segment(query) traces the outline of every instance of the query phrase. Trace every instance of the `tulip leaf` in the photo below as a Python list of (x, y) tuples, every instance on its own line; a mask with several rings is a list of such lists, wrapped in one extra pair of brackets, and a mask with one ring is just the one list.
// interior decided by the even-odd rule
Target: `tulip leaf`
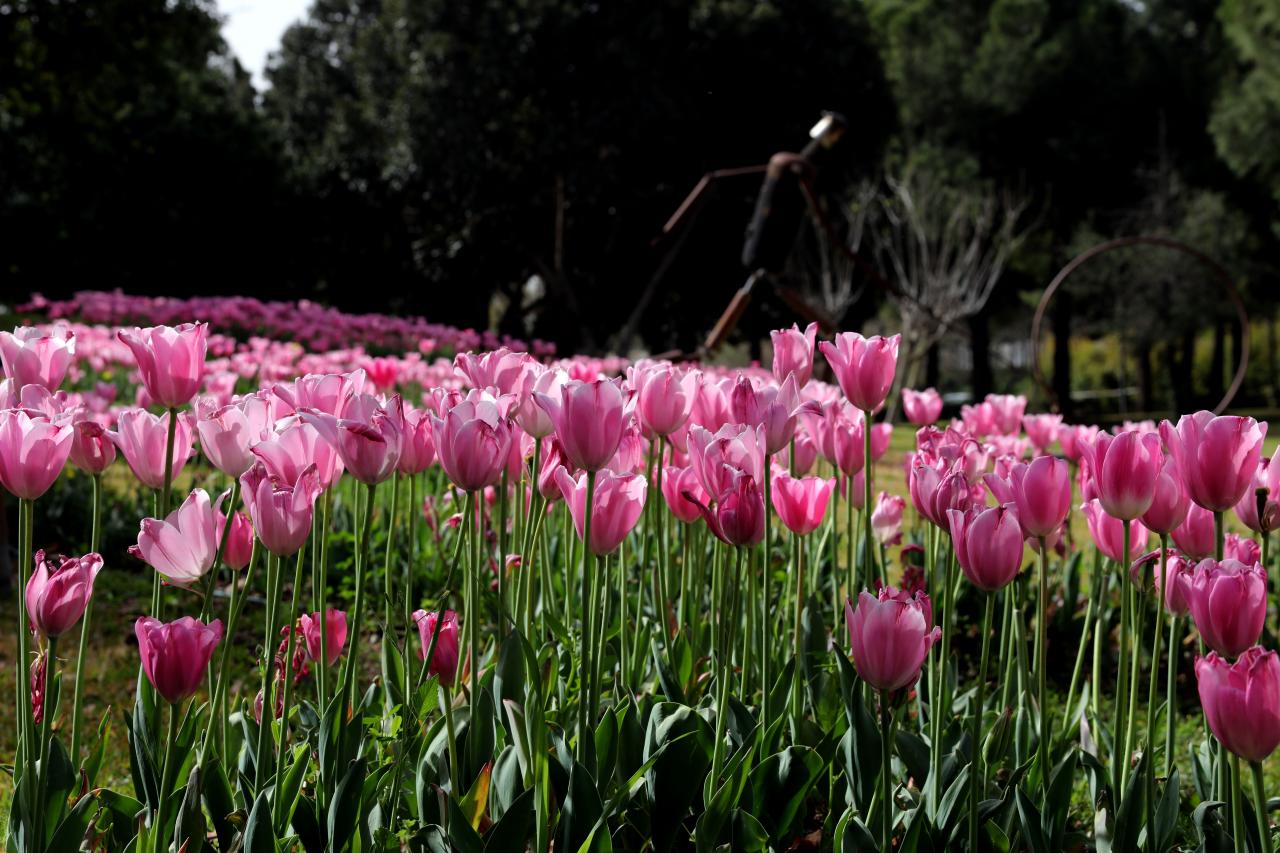
[(202, 774), (200, 765), (194, 765), (189, 774), (178, 811), (174, 835), (176, 845), (178, 849), (199, 850), (203, 845), (206, 833), (206, 823), (201, 804)]
[(593, 779), (590, 774), (582, 764), (575, 762), (570, 772), (568, 793), (562, 806), (555, 850), (580, 851), (586, 844), (588, 850), (600, 851), (609, 849), (607, 832), (601, 837), (594, 833), (597, 822), (603, 814), (603, 804)]
[(458, 802), (458, 808), (473, 829), (478, 829), (481, 821), (484, 816), (488, 800), (491, 779), (492, 763), (486, 763), (481, 769), (471, 788)]
[(846, 811), (837, 828), (837, 836), (835, 849), (840, 853), (876, 853), (880, 849), (878, 841), (862, 820), (851, 809)]
[(327, 818), (327, 835), (334, 850), (344, 850), (355, 828), (359, 814), (366, 768), (366, 760), (362, 757), (351, 762), (332, 795), (329, 806)]
[(1136, 766), (1132, 769), (1125, 789), (1124, 796), (1117, 811), (1113, 834), (1113, 843), (1116, 850), (1123, 851), (1136, 849), (1138, 837), (1146, 814), (1147, 789), (1145, 776), (1150, 750), (1143, 750)]
[(1223, 817), (1218, 813), (1225, 809), (1226, 803), (1214, 800), (1209, 800), (1199, 804), (1192, 814), (1192, 823), (1195, 828), (1200, 845), (1200, 850), (1206, 853), (1229, 853), (1236, 849), (1223, 823)]
[(684, 835), (683, 822), (690, 806), (702, 787), (702, 781), (710, 766), (714, 734), (705, 720), (690, 707), (671, 703), (659, 703), (652, 708), (646, 729), (644, 755), (646, 760), (655, 759), (644, 775), (646, 794), (653, 823), (651, 828), (655, 852), (665, 853)]
[(299, 796), (306, 771), (309, 765), (309, 748), (304, 743), (294, 748), (289, 766), (272, 797), (277, 804), (276, 829), (277, 835), (283, 835), (290, 824), (294, 807)]
[(1155, 826), (1148, 829), (1148, 834), (1156, 839), (1157, 843), (1153, 849), (1160, 850), (1170, 849), (1177, 826), (1177, 821), (1180, 804), (1180, 779), (1178, 771), (1174, 767), (1166, 783), (1154, 817)]
[(1051, 848), (1055, 850), (1062, 849), (1062, 841), (1068, 817), (1078, 761), (1076, 750), (1072, 749), (1063, 759), (1054, 770), (1048, 792), (1043, 805), (1044, 832)]
[(825, 763), (816, 750), (807, 747), (791, 746), (767, 758), (752, 770), (742, 804), (747, 811), (761, 819), (772, 840), (781, 841), (792, 829), (800, 815), (805, 798), (824, 770)]
[(82, 772), (89, 788), (95, 787), (98, 774), (105, 759), (110, 739), (111, 725), (111, 719), (110, 708), (107, 713), (103, 715), (98, 727), (96, 740), (82, 767)]
[(512, 801), (502, 816), (484, 837), (484, 853), (504, 853), (511, 851), (524, 850), (533, 827), (535, 814), (534, 807), (534, 790), (526, 789)]
[[(47, 849), (51, 851), (74, 850), (79, 849), (95, 813), (101, 806), (96, 798), (89, 795), (80, 797), (62, 819), (49, 840)], [(15, 799), (14, 803), (15, 809), (19, 801)], [(21, 845), (17, 849), (24, 849)]]
[(1039, 811), (1020, 786), (1016, 790), (1015, 794), (1017, 809), (1019, 817), (1019, 827), (1023, 841), (1032, 853), (1050, 853), (1050, 849), (1042, 829), (1042, 817)]
[(258, 794), (248, 817), (244, 833), (243, 849), (244, 853), (276, 853), (276, 837), (272, 823), (270, 803), (264, 790)]

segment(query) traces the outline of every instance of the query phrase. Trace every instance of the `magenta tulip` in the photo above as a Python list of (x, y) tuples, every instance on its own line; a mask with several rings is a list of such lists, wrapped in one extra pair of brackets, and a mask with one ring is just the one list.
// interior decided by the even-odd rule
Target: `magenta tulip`
[(1141, 516), (1142, 523), (1154, 533), (1169, 535), (1185, 520), (1190, 504), (1183, 482), (1172, 457), (1166, 457), (1160, 472), (1156, 477), (1151, 506)]
[(69, 631), (83, 615), (93, 593), (94, 582), (104, 563), (99, 553), (91, 553), (79, 558), (64, 558), (56, 565), (45, 559), (45, 553), (42, 549), (35, 554), (35, 570), (27, 584), (25, 592), (25, 603), (32, 631), (44, 637), (57, 637)]
[(633, 370), (631, 382), (636, 396), (636, 415), (646, 433), (652, 436), (669, 436), (681, 428), (689, 418), (698, 390), (698, 374), (691, 371), (680, 371), (666, 363), (657, 363)]
[[(643, 477), (632, 474), (617, 475), (607, 469), (596, 474), (591, 513), (590, 549), (593, 554), (601, 556), (613, 553), (634, 527), (642, 513), (647, 495), (647, 482)], [(556, 478), (571, 514), (579, 539), (583, 538), (586, 518), (586, 493), (588, 477), (586, 473), (574, 477), (561, 467), (556, 474)]]
[(918, 426), (927, 426), (936, 423), (940, 416), (943, 406), (943, 400), (939, 392), (933, 388), (928, 388), (921, 391), (903, 388), (902, 395), (903, 410), (908, 420)]
[(873, 534), (879, 543), (886, 546), (899, 544), (902, 538), (901, 525), (906, 502), (902, 497), (881, 491), (878, 497), (877, 503), (872, 513), (871, 522)]
[(0, 485), (20, 499), (34, 500), (40, 497), (50, 488), (65, 466), (73, 444), (74, 428), (70, 422), (56, 422), (42, 416), (35, 416), (23, 409), (0, 409)]
[[(127, 409), (118, 414), (116, 430), (107, 434), (122, 455), (138, 480), (145, 486), (152, 489), (160, 489), (164, 487), (165, 453), (170, 413), (157, 416), (142, 409)], [(191, 413), (178, 413), (171, 462), (171, 482), (176, 481), (192, 453), (194, 434)]]
[(1267, 582), (1265, 570), (1258, 564), (1248, 565), (1232, 560), (1224, 560), (1220, 563), (1211, 559), (1204, 559), (1197, 564), (1185, 593), (1198, 631), (1207, 646), (1223, 655), (1235, 657), (1257, 642), (1265, 620), (1267, 600)]
[(737, 423), (752, 427), (762, 427), (766, 455), (770, 457), (787, 447), (795, 433), (798, 416), (802, 413), (818, 414), (822, 408), (816, 403), (802, 401), (794, 378), (790, 376), (779, 388), (767, 387), (757, 389), (746, 376), (740, 375), (730, 396), (730, 409), (732, 417)]
[(1166, 446), (1176, 460), (1191, 500), (1211, 512), (1224, 512), (1234, 507), (1249, 488), (1258, 467), (1267, 425), (1258, 423), (1252, 418), (1233, 416), (1215, 416), (1206, 410), (1180, 418), (1176, 428), (1166, 420), (1160, 424), (1160, 434)]
[(513, 352), (507, 347), (500, 348), (478, 355), (471, 352), (459, 353), (454, 360), (456, 373), (474, 388), (481, 391), (488, 390), (499, 396), (516, 392), (520, 387), (532, 360), (528, 353)]
[[(1147, 553), (1135, 560), (1130, 569), (1130, 580), (1140, 588), (1146, 588), (1148, 571), (1155, 592), (1161, 597), (1165, 608), (1169, 613), (1179, 616), (1185, 615), (1189, 612), (1188, 591), (1195, 564), (1175, 549), (1170, 548), (1165, 550), (1165, 561), (1162, 568), (1159, 549)], [(1162, 572), (1166, 573), (1169, 582), (1166, 588)]]
[(395, 475), (400, 456), (404, 424), (403, 405), (399, 395), (394, 395), (384, 405), (371, 395), (360, 394), (352, 397), (342, 417), (336, 417), (317, 410), (305, 409), (298, 411), (303, 420), (315, 427), (322, 437), (337, 451), (345, 470), (363, 485), (375, 485)]
[(693, 467), (668, 466), (664, 469), (661, 489), (663, 497), (669, 509), (681, 522), (690, 523), (697, 521), (701, 516), (701, 506), (710, 503), (710, 497), (703, 488)]
[(536, 393), (558, 398), (560, 388), (569, 381), (568, 374), (563, 370), (545, 367), (536, 363), (530, 363), (523, 375), (521, 386), (518, 391), (518, 401), (515, 412), (516, 423), (529, 435), (536, 440), (541, 440), (553, 434), (555, 426), (549, 414), (536, 401)]
[(1259, 543), (1253, 540), (1234, 533), (1227, 533), (1224, 538), (1224, 559), (1234, 560), (1249, 565), (1261, 562), (1261, 548)]
[(701, 507), (703, 517), (714, 535), (727, 544), (737, 546), (757, 545), (763, 537), (765, 508), (760, 488), (754, 477), (735, 468), (730, 468), (722, 490), (714, 496), (714, 505)]
[(158, 326), (144, 329), (122, 330), (117, 333), (119, 340), (127, 345), (133, 354), (146, 391), (156, 404), (169, 408), (176, 408), (186, 405), (200, 390), (204, 376), (207, 345), (207, 323), (187, 323), (176, 327)]
[(1072, 426), (1063, 425), (1058, 431), (1057, 439), (1062, 450), (1062, 455), (1070, 461), (1079, 463), (1083, 458), (1089, 455), (1091, 445), (1099, 433), (1099, 428), (1095, 426), (1076, 425)]
[(941, 629), (932, 625), (932, 614), (928, 596), (921, 592), (912, 595), (891, 587), (881, 587), (877, 597), (864, 590), (860, 593), (856, 610), (846, 599), (845, 613), (854, 664), (859, 676), (875, 690), (896, 691), (915, 683), (930, 648), (941, 636)]
[(901, 335), (895, 335), (889, 338), (878, 336), (867, 338), (852, 332), (842, 332), (831, 342), (821, 342), (819, 347), (830, 365), (847, 400), (858, 409), (868, 413), (873, 412), (883, 404), (894, 380)]
[(744, 473), (759, 483), (765, 472), (765, 443), (763, 427), (752, 428), (742, 425), (726, 425), (713, 434), (699, 426), (693, 427), (690, 431), (688, 447), (690, 462), (704, 489), (713, 498), (726, 490), (733, 471)]
[(588, 471), (597, 471), (606, 466), (617, 450), (626, 424), (627, 415), (624, 395), (615, 381), (600, 379), (587, 382), (573, 381), (561, 386), (559, 399), (539, 394), (535, 398), (555, 423), (557, 436), (566, 455), (575, 467)]
[(1216, 552), (1216, 537), (1214, 517), (1210, 511), (1194, 503), (1189, 503), (1187, 513), (1183, 521), (1172, 532), (1172, 538), (1179, 549), (1190, 558), (1198, 560), (1213, 556)]
[(404, 411), (403, 432), (397, 469), (401, 474), (411, 475), (420, 473), (428, 469), (435, 460), (435, 447), (430, 413), (422, 409), (413, 409)]
[(1057, 414), (1036, 414), (1034, 415), (1024, 415), (1022, 419), (1023, 429), (1038, 453), (1043, 454), (1058, 438), (1059, 432), (1062, 426), (1062, 416)]
[[(247, 566), (252, 556), (252, 549), (255, 536), (251, 521), (247, 515), (242, 512), (234, 512), (225, 542), (222, 546), (222, 562), (236, 572)], [(226, 521), (225, 516), (219, 512), (216, 529), (220, 542)]]
[[(1106, 513), (1098, 499), (1093, 499), (1082, 505), (1081, 509), (1085, 515), (1090, 536), (1101, 552), (1110, 559), (1123, 565), (1128, 565), (1129, 559), (1123, 552), (1123, 531), (1124, 521)], [(1130, 539), (1128, 556), (1144, 552), (1149, 538), (1149, 532), (1140, 522), (1132, 521), (1130, 525)]]
[(1090, 467), (1103, 509), (1112, 517), (1124, 520), (1135, 520), (1148, 510), (1153, 502), (1157, 479), (1166, 462), (1156, 435), (1124, 432), (1114, 437), (1108, 433), (1100, 433), (1093, 444)]
[(69, 461), (80, 470), (93, 475), (101, 474), (115, 461), (117, 453), (115, 445), (111, 441), (105, 428), (96, 421), (85, 418), (74, 420), (74, 432), (69, 453)]
[(1071, 485), (1069, 468), (1064, 460), (1050, 456), (1038, 456), (1030, 463), (1018, 463), (1011, 468), (1007, 480), (992, 474), (985, 476), (986, 483), (999, 503), (1014, 503), (1025, 534), (1030, 538), (1048, 538), (1056, 532), (1066, 518), (1071, 505)]
[(1245, 492), (1235, 506), (1235, 511), (1240, 521), (1255, 532), (1265, 535), (1280, 526), (1280, 447), (1272, 457), (1260, 459), (1250, 487)]
[(275, 384), (271, 389), (273, 394), (285, 404), (290, 412), (296, 412), (305, 408), (323, 412), (338, 417), (343, 416), (348, 403), (353, 396), (365, 392), (366, 375), (363, 369), (344, 374), (307, 374), (289, 383)]
[(468, 492), (477, 492), (500, 481), (502, 471), (508, 456), (512, 439), (511, 425), (494, 399), (487, 395), (473, 392), (467, 398), (455, 404), (440, 419), (432, 415), (433, 435), (439, 460), (450, 480), (462, 490)]
[(1005, 505), (985, 509), (975, 508), (965, 511), (950, 509), (946, 515), (957, 560), (965, 577), (978, 588), (987, 592), (994, 592), (1005, 587), (1016, 577), (1021, 568), (1024, 551), (1024, 537), (1015, 511)]
[(272, 478), (289, 485), (295, 484), (305, 469), (314, 465), (320, 487), (324, 491), (340, 478), (344, 470), (342, 461), (335, 448), (323, 439), (316, 428), (296, 418), (288, 418), (289, 423), (279, 432), (254, 446), (252, 450), (253, 455), (264, 465), (267, 472)]
[(1027, 404), (1026, 398), (1020, 395), (1000, 395), (988, 394), (984, 401), (991, 408), (993, 432), (1008, 436), (1016, 435), (1021, 429), (1023, 415)]
[(299, 626), (304, 640), (307, 657), (313, 662), (321, 660), (323, 640), (323, 649), (327, 654), (326, 664), (330, 666), (336, 663), (343, 653), (348, 632), (346, 612), (327, 607), (323, 622), (324, 626), (322, 635), (320, 612), (299, 616)]
[[(428, 674), (437, 676), (443, 684), (451, 684), (455, 679), (458, 667), (460, 654), (460, 628), (456, 611), (446, 609), (436, 637), (438, 614), (419, 609), (412, 614), (419, 633), (420, 643), (418, 654), (419, 660), (426, 661), (428, 652), (432, 650), (432, 656), (428, 666)], [(436, 639), (435, 649), (431, 650), (433, 635)]]
[(810, 323), (803, 332), (794, 323), (790, 329), (774, 330), (770, 332), (773, 350), (772, 371), (775, 379), (780, 383), (784, 382), (788, 376), (794, 376), (797, 386), (803, 388), (810, 381), (813, 369), (815, 344), (818, 328), (818, 323)]
[(130, 553), (141, 559), (163, 576), (170, 584), (186, 586), (201, 578), (213, 568), (224, 517), (218, 509), (226, 494), (213, 504), (204, 489), (194, 489), (179, 507), (171, 512), (165, 519), (145, 518), (141, 521), (137, 544), (129, 549)]
[(307, 466), (292, 485), (269, 475), (265, 466), (259, 462), (240, 478), (243, 499), (258, 536), (268, 551), (278, 557), (292, 556), (299, 551), (310, 535), (315, 501), (321, 490), (314, 464)]
[(165, 624), (152, 617), (143, 616), (134, 625), (144, 672), (157, 693), (167, 701), (175, 705), (194, 695), (202, 684), (213, 653), (223, 635), (223, 625), (219, 619), (206, 625), (189, 616)]
[(61, 325), (47, 327), (17, 327), (12, 333), (0, 331), (0, 364), (3, 368), (3, 373), (19, 388), (26, 385), (39, 385), (52, 392), (58, 389), (74, 359), (76, 347), (75, 335), (68, 327)]
[(1199, 694), (1206, 721), (1214, 735), (1230, 753), (1251, 762), (1261, 762), (1270, 756), (1280, 743), (1280, 659), (1275, 651), (1255, 646), (1245, 651), (1233, 665), (1214, 652), (1196, 659), (1195, 669)]
[(772, 482), (771, 499), (772, 506), (787, 529), (798, 535), (807, 535), (815, 531), (824, 518), (835, 483), (832, 479), (817, 477), (794, 478), (783, 469), (775, 469)]
[(257, 396), (248, 396), (234, 403), (204, 414), (195, 422), (202, 450), (213, 466), (229, 477), (238, 478), (254, 463), (253, 447), (271, 436), (270, 412), (267, 403)]

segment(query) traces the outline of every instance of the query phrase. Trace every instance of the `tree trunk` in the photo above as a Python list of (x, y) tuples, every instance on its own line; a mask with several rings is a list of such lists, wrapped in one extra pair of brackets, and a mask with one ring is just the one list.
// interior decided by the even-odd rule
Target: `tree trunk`
[(975, 400), (980, 400), (993, 391), (993, 375), (991, 366), (989, 316), (985, 308), (969, 319), (971, 356), (972, 363), (971, 380), (972, 395)]
[(939, 379), (940, 371), (940, 344), (936, 342), (928, 349), (926, 354), (925, 375), (925, 383), (926, 387), (938, 387), (940, 383)]
[(1074, 410), (1071, 394), (1071, 363), (1070, 350), (1071, 322), (1073, 310), (1072, 297), (1069, 292), (1061, 292), (1057, 296), (1052, 317), (1052, 322), (1054, 339), (1052, 387), (1059, 411), (1068, 422), (1073, 418)]

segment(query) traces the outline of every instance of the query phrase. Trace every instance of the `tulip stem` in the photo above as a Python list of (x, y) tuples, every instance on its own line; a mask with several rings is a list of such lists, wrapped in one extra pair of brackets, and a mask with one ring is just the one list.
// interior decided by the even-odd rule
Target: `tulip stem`
[(262, 696), (262, 706), (256, 750), (255, 769), (257, 791), (263, 791), (270, 776), (267, 766), (271, 758), (271, 741), (270, 730), (275, 716), (274, 689), (274, 661), (273, 652), (275, 636), (276, 604), (279, 593), (278, 586), (280, 557), (269, 553), (267, 558), (265, 635), (263, 651)]
[(177, 411), (175, 407), (169, 407), (168, 412), (167, 433), (163, 480), (158, 518), (162, 520), (166, 517), (169, 511), (172, 485), (173, 463), (173, 452), (176, 436), (176, 429)]
[(1037, 747), (1041, 787), (1047, 797), (1050, 782), (1049, 747), (1050, 728), (1047, 701), (1047, 639), (1048, 587), (1048, 568), (1047, 545), (1045, 537), (1041, 535), (1038, 539), (1039, 559), (1037, 627), (1038, 634), (1036, 643), (1037, 657), (1036, 667), (1038, 683), (1037, 698), (1039, 717), (1039, 733)]
[(392, 607), (394, 595), (391, 568), (396, 529), (396, 519), (399, 497), (401, 475), (394, 472), (390, 478), (391, 488), (391, 496), (386, 518), (386, 532), (382, 579), (383, 601), (383, 642), (390, 642), (393, 636)]
[(1169, 777), (1175, 763), (1175, 752), (1174, 735), (1177, 715), (1176, 696), (1176, 683), (1179, 653), (1180, 627), (1180, 617), (1173, 613), (1169, 626), (1169, 643), (1166, 678), (1166, 734), (1164, 776)]
[(37, 839), (37, 849), (43, 846), (45, 825), (44, 813), (48, 792), (51, 739), (51, 731), (56, 715), (56, 689), (58, 683), (54, 669), (57, 665), (56, 649), (57, 645), (57, 637), (51, 635), (48, 639), (48, 647), (45, 652), (44, 677), (43, 720), (40, 726), (40, 748), (39, 780), (35, 816)]
[(587, 471), (587, 483), (585, 499), (584, 528), (582, 539), (581, 572), (581, 604), (582, 608), (580, 661), (582, 666), (580, 678), (582, 689), (579, 699), (576, 752), (575, 758), (579, 763), (586, 764), (587, 740), (593, 736), (590, 724), (594, 711), (592, 693), (594, 674), (594, 651), (592, 631), (594, 621), (590, 609), (593, 602), (593, 591), (592, 564), (589, 546), (593, 508), (596, 471)]
[[(762, 731), (768, 731), (769, 723), (770, 662), (772, 626), (770, 597), (771, 549), (772, 480), (771, 461), (767, 460), (763, 476), (764, 530), (762, 552), (763, 556), (761, 568), (761, 589), (759, 601), (760, 624), (759, 628), (761, 695), (760, 714)], [(664, 512), (664, 529), (666, 516)]]
[(930, 774), (934, 781), (934, 792), (938, 793), (937, 786), (941, 779), (940, 771), (947, 718), (950, 710), (948, 677), (953, 621), (954, 571), (955, 563), (953, 551), (949, 549), (943, 557), (944, 563), (942, 598), (942, 625), (941, 652), (938, 662), (938, 681), (939, 689), (936, 696), (931, 698), (932, 734), (930, 748)]
[[(862, 537), (868, 565), (866, 575), (868, 579), (874, 577), (877, 571), (882, 584), (887, 586), (887, 578), (882, 567), (877, 567), (874, 552), (870, 545), (872, 538), (871, 515), (873, 507), (872, 499), (873, 489), (872, 424), (873, 411), (865, 411), (863, 428), (864, 450), (864, 501), (862, 509), (863, 528)], [(854, 482), (850, 477), (849, 484), (851, 490)]]
[[(465, 792), (461, 791), (460, 770), (457, 757), (456, 740), (456, 731), (453, 707), (454, 694), (450, 684), (441, 684), (447, 734), (447, 752), (449, 764), (450, 797), (455, 801), (460, 801)], [(444, 622), (442, 614), (438, 611), (436, 631), (438, 635), (439, 625)], [(424, 661), (424, 668), (430, 663), (431, 655)]]
[(1245, 836), (1245, 828), (1243, 816), (1243, 804), (1238, 756), (1232, 754), (1230, 757), (1231, 801), (1232, 835), (1237, 853), (1244, 853), (1249, 849)]
[[(89, 595), (82, 619), (77, 656), (73, 697), (71, 748), (70, 754), (73, 764), (79, 766), (80, 762), (82, 703), (82, 688), (84, 677), (85, 651), (91, 627), (93, 596)], [(90, 553), (97, 553), (99, 545), (99, 533), (101, 514), (101, 474), (93, 474), (92, 479), (92, 508), (91, 512)]]
[(177, 769), (174, 762), (178, 736), (178, 705), (170, 702), (165, 752), (157, 807), (152, 835), (153, 851), (167, 851), (169, 847), (169, 838), (172, 833), (166, 833), (164, 827), (167, 811), (165, 807), (169, 799), (169, 793), (173, 784), (173, 776)]
[(15, 769), (15, 788), (20, 779), (26, 778), (26, 784), (21, 787), (26, 801), (24, 816), (29, 822), (33, 820), (32, 807), (34, 803), (35, 764), (36, 760), (33, 711), (29, 677), (29, 641), (30, 633), (27, 610), (25, 604), (27, 587), (30, 581), (32, 570), (32, 547), (34, 500), (19, 498), (19, 530), (18, 571), (19, 585), (16, 608), (19, 616), (18, 641), (18, 664), (15, 668), (18, 692), (17, 732), (23, 755), (20, 776)]
[(1091, 632), (1095, 609), (1095, 601), (1101, 580), (1096, 572), (1091, 579), (1091, 586), (1088, 597), (1086, 610), (1075, 662), (1073, 666), (1072, 676), (1064, 707), (1064, 722), (1063, 735), (1068, 734), (1071, 717), (1075, 703), (1075, 697), (1083, 668), (1083, 663)]
[(972, 719), (971, 747), (973, 751), (973, 764), (970, 777), (969, 806), (969, 851), (978, 851), (978, 806), (984, 779), (982, 744), (981, 738), (984, 709), (984, 696), (990, 649), (990, 628), (994, 611), (994, 594), (984, 591), (984, 613), (982, 621), (982, 631), (981, 652), (975, 703)]
[(803, 639), (803, 617), (805, 578), (804, 552), (802, 536), (792, 531), (791, 538), (793, 543), (795, 574), (794, 631), (793, 652), (795, 669), (792, 708), (792, 714), (797, 723), (803, 710), (803, 698), (801, 692), (802, 675), (800, 671)]
[(881, 756), (882, 760), (881, 775), (881, 827), (882, 851), (892, 851), (891, 834), (893, 803), (892, 799), (891, 754), (892, 718), (889, 702), (889, 692), (883, 689), (879, 691), (881, 724)]
[(367, 484), (366, 497), (363, 507), (360, 536), (356, 543), (354, 559), (355, 565), (355, 588), (354, 613), (349, 634), (349, 651), (347, 657), (345, 679), (343, 691), (353, 706), (357, 703), (357, 677), (359, 651), (361, 647), (361, 634), (369, 548), (370, 544), (373, 510), (377, 486), (372, 484)]
[[(1118, 809), (1127, 776), (1128, 752), (1125, 737), (1127, 731), (1125, 720), (1129, 670), (1128, 666), (1131, 600), (1131, 586), (1123, 576), (1120, 584), (1121, 622), (1118, 647), (1117, 678), (1113, 733), (1113, 793)], [(1122, 520), (1123, 557), (1121, 572), (1127, 572), (1130, 543), (1130, 521)]]
[[(239, 596), (239, 586), (233, 577), (228, 612), (228, 620), (220, 652), (220, 661), (215, 681), (213, 698), (213, 714), (217, 715), (217, 726), (211, 726), (201, 751), (207, 751), (209, 738), (216, 727), (218, 735), (218, 745), (222, 759), (226, 761), (227, 697), (227, 688), (226, 675), (230, 653), (234, 645), (233, 640), (240, 613), (244, 605), (244, 599)], [(251, 587), (260, 551), (260, 542), (255, 538), (252, 545), (249, 563), (245, 574), (244, 585), (246, 598)]]
[(1160, 547), (1161, 585), (1158, 593), (1154, 587), (1151, 564), (1147, 561), (1143, 570), (1147, 581), (1144, 585), (1152, 597), (1155, 606), (1152, 621), (1152, 650), (1148, 676), (1149, 680), (1146, 719), (1146, 743), (1145, 750), (1149, 756), (1146, 762), (1147, 812), (1147, 826), (1154, 826), (1155, 802), (1155, 770), (1156, 714), (1159, 680), (1159, 663), (1162, 652), (1163, 632), (1163, 594), (1167, 587), (1166, 540), (1162, 533)]
[(1273, 849), (1265, 793), (1263, 770), (1261, 762), (1251, 760), (1250, 765), (1254, 792), (1255, 806), (1255, 814), (1259, 835), (1260, 846), (1262, 853), (1270, 853)]
[[(293, 669), (294, 648), (297, 632), (298, 606), (302, 585), (304, 548), (300, 548), (296, 557), (294, 578), (291, 596), (290, 616), (287, 624), (288, 632), (283, 668), (283, 696), (277, 752), (279, 760), (283, 760), (287, 740), (292, 690), (294, 680)], [(327, 629), (327, 621), (324, 614), (321, 614), (319, 627), (322, 635)], [(277, 809), (285, 808), (282, 798), (272, 800)], [(275, 818), (279, 823), (281, 812), (278, 811)], [(277, 823), (278, 830), (284, 828)]]

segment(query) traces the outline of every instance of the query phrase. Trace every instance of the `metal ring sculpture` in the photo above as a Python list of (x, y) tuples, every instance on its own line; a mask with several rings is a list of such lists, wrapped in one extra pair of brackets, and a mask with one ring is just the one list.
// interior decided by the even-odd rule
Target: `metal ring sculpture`
[(1072, 274), (1087, 262), (1116, 249), (1142, 245), (1161, 247), (1188, 255), (1208, 267), (1216, 279), (1223, 293), (1234, 307), (1240, 331), (1241, 355), (1232, 380), (1222, 399), (1213, 410), (1215, 414), (1221, 414), (1228, 406), (1242, 385), (1248, 364), (1250, 340), (1250, 323), (1244, 304), (1231, 277), (1224, 267), (1202, 252), (1182, 242), (1165, 237), (1140, 235), (1114, 239), (1094, 246), (1076, 256), (1056, 274), (1043, 293), (1034, 316), (1031, 333), (1031, 359), (1033, 376), (1055, 408), (1059, 405), (1056, 394), (1041, 369), (1040, 356), (1040, 340), (1043, 321), (1049, 305), (1056, 292)]

